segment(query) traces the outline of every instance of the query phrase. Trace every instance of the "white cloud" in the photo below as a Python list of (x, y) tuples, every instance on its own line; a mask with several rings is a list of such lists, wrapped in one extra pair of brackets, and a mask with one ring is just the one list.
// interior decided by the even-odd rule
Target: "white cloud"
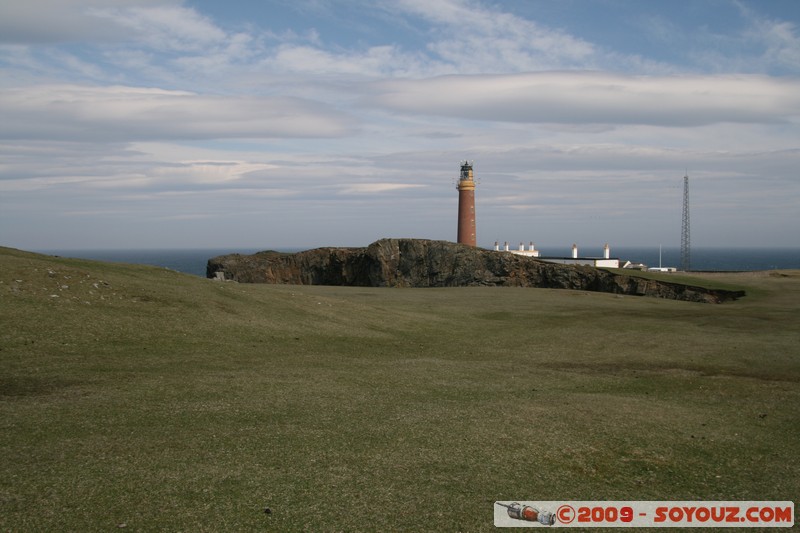
[(490, 9), (474, 2), (459, 0), (402, 0), (394, 4), (394, 9), (420, 17), (434, 25), (428, 48), (445, 62), (456, 66), (459, 73), (490, 72), (514, 72), (575, 66), (584, 68), (594, 65), (599, 54), (595, 45), (561, 31), (545, 27), (537, 23), (497, 9)]
[(272, 56), (263, 61), (263, 65), (284, 72), (311, 74), (341, 74), (368, 77), (397, 76), (417, 76), (429, 70), (422, 58), (404, 52), (395, 46), (387, 45), (370, 47), (363, 51), (352, 51), (336, 53), (316, 47), (301, 45), (287, 44), (279, 47)]
[(51, 61), (60, 65), (62, 69), (72, 72), (77, 77), (94, 80), (104, 80), (106, 77), (104, 70), (99, 66), (92, 62), (86, 61), (75, 55), (61, 50), (55, 49), (47, 52), (47, 55)]
[(425, 185), (417, 184), (372, 182), (370, 183), (366, 183), (344, 184), (340, 191), (341, 194), (378, 194), (425, 187)]
[(93, 141), (125, 141), (151, 139), (203, 139), (301, 137), (334, 137), (349, 133), (353, 125), (352, 120), (340, 113), (315, 102), (289, 97), (230, 97), (199, 95), (188, 92), (118, 86), (106, 87), (92, 87), (69, 85), (51, 85), (0, 90), (0, 137), (8, 139), (53, 139)]
[(758, 20), (753, 30), (749, 32), (749, 37), (761, 43), (764, 49), (761, 59), (767, 64), (789, 69), (794, 72), (800, 71), (800, 38), (797, 31), (797, 26), (791, 22)]
[(672, 28), (673, 35), (664, 37), (664, 46), (668, 46), (676, 37), (692, 46), (687, 55), (703, 71), (716, 72), (770, 73), (778, 75), (796, 75), (800, 69), (800, 35), (798, 31), (797, 20), (784, 20), (771, 18), (757, 12), (744, 2), (736, 1), (732, 3), (738, 10), (743, 28), (736, 31), (712, 31), (706, 28), (696, 36), (683, 28)]
[(26, 0), (0, 2), (0, 42), (23, 43), (55, 43), (72, 41), (117, 40), (132, 36), (131, 32), (111, 21), (98, 18), (98, 10), (105, 9), (121, 10), (154, 8), (159, 9), (180, 4), (182, 0)]
[[(399, 18), (418, 17), (430, 26), (426, 33), (429, 40), (424, 47), (417, 49), (405, 48), (395, 43), (344, 49), (324, 44), (319, 37), (298, 45), (295, 34), (284, 36), (282, 44), (272, 50), (265, 50), (261, 64), (280, 71), (310, 74), (340, 74), (373, 77), (408, 77), (417, 78), (448, 74), (487, 72), (518, 72), (551, 68), (576, 67), (592, 67), (609, 58), (598, 52), (592, 44), (560, 31), (547, 28), (509, 13), (485, 8), (475, 3), (452, 0), (419, 1), (406, 0), (401, 2), (384, 3), (383, 7), (390, 13)], [(640, 58), (632, 58), (638, 64), (642, 63)]]
[(194, 9), (177, 6), (169, 5), (165, 6), (127, 6), (120, 8), (96, 8), (87, 11), (89, 15), (96, 17), (103, 23), (110, 23), (117, 27), (124, 29), (126, 34), (151, 48), (166, 51), (197, 52), (222, 42), (226, 39), (226, 34), (207, 18), (200, 15)]
[(451, 76), (422, 80), (395, 80), (376, 83), (373, 94), (366, 102), (398, 112), (448, 116), (476, 120), (530, 123), (599, 124), (644, 124), (664, 126), (696, 126), (723, 122), (742, 123), (766, 123), (781, 122), (800, 115), (800, 81), (751, 76), (637, 77), (595, 72), (543, 72), (517, 75)]

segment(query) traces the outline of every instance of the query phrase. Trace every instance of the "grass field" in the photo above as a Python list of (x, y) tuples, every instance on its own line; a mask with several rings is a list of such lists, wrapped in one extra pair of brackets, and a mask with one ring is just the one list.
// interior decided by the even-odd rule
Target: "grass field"
[(141, 531), (492, 531), (494, 500), (799, 500), (800, 480), (800, 271), (705, 275), (705, 280), (746, 290), (748, 296), (737, 302), (715, 305), (569, 291), (512, 288), (396, 289), (250, 285), (214, 282), (157, 268), (69, 260), (0, 249), (0, 531), (95, 531), (119, 528)]

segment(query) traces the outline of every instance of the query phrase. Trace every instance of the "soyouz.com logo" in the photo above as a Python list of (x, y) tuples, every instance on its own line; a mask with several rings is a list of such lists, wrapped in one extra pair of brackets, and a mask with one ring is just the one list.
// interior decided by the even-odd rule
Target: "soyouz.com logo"
[(790, 501), (496, 501), (494, 507), (494, 525), (498, 527), (711, 527), (791, 527), (795, 524), (794, 503)]

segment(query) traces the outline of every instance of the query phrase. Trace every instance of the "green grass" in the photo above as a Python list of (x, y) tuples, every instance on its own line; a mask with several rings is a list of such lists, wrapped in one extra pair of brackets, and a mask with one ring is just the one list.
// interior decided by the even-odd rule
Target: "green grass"
[(645, 271), (634, 269), (612, 268), (602, 268), (605, 270), (616, 274), (639, 278), (675, 283), (711, 289), (739, 291), (737, 290), (743, 290), (742, 284), (732, 282), (730, 274), (742, 274), (738, 272), (726, 274), (720, 276), (714, 275), (718, 273), (688, 272), (673, 272), (669, 273)]
[(494, 500), (799, 500), (800, 484), (800, 272), (708, 274), (696, 279), (744, 288), (749, 296), (734, 303), (715, 305), (569, 291), (512, 288), (398, 289), (250, 285), (214, 282), (157, 268), (52, 258), (0, 248), (0, 531), (91, 531), (111, 529), (197, 531), (284, 531), (491, 530)]

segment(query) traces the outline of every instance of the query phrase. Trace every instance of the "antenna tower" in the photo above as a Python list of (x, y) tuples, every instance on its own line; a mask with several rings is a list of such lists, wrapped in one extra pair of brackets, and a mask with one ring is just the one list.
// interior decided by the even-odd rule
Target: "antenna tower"
[(687, 172), (684, 177), (683, 201), (682, 220), (681, 245), (681, 269), (684, 271), (689, 271), (691, 267), (690, 224), (689, 197), (689, 178)]

